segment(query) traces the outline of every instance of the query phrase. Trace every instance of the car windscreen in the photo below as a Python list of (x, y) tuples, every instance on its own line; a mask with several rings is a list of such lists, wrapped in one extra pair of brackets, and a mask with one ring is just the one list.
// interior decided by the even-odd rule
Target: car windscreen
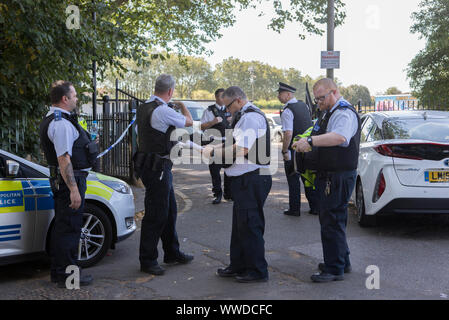
[(204, 110), (203, 108), (189, 107), (186, 108), (190, 111), (190, 112), (194, 121), (200, 121), (203, 114)]
[(427, 140), (431, 141), (449, 143), (449, 122), (447, 118), (429, 118), (423, 119), (395, 119), (389, 120), (383, 123), (383, 133), (384, 139), (408, 139)]

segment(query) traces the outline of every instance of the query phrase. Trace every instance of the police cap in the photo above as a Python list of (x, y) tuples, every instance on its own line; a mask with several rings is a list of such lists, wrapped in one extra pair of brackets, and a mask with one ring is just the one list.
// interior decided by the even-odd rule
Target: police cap
[(290, 92), (295, 93), (297, 89), (284, 83), (280, 82), (279, 83), (279, 87), (278, 92), (286, 91)]

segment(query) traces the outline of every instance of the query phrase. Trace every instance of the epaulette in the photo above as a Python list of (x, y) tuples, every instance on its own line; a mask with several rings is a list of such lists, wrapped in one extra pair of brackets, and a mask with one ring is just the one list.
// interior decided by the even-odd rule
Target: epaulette
[(55, 110), (54, 113), (54, 119), (55, 121), (59, 121), (62, 120), (62, 114), (60, 110)]

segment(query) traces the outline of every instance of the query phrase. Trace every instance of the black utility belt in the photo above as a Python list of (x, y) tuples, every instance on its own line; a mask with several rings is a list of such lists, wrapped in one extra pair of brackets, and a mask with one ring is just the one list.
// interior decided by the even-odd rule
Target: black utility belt
[[(50, 178), (55, 179), (62, 177), (59, 167), (55, 166), (49, 166), (50, 172)], [(86, 171), (74, 169), (73, 172), (75, 177), (87, 177), (89, 173), (90, 172)]]
[(259, 167), (258, 169), (251, 171), (239, 176), (234, 177), (236, 178), (242, 178), (247, 176), (258, 175), (260, 174), (260, 168)]

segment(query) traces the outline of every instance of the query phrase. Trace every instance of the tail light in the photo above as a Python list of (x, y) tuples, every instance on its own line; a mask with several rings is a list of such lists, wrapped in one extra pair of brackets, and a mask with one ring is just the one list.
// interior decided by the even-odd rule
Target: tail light
[(382, 169), (379, 173), (375, 186), (373, 196), (373, 203), (377, 202), (380, 198), (384, 192), (386, 188), (386, 182), (383, 174), (383, 170)]
[(417, 160), (423, 160), (423, 158), (418, 156), (412, 152), (410, 152), (410, 147), (406, 147), (412, 145), (400, 144), (383, 144), (375, 147), (374, 148), (375, 151), (382, 155), (387, 156), (398, 158), (401, 158)]

